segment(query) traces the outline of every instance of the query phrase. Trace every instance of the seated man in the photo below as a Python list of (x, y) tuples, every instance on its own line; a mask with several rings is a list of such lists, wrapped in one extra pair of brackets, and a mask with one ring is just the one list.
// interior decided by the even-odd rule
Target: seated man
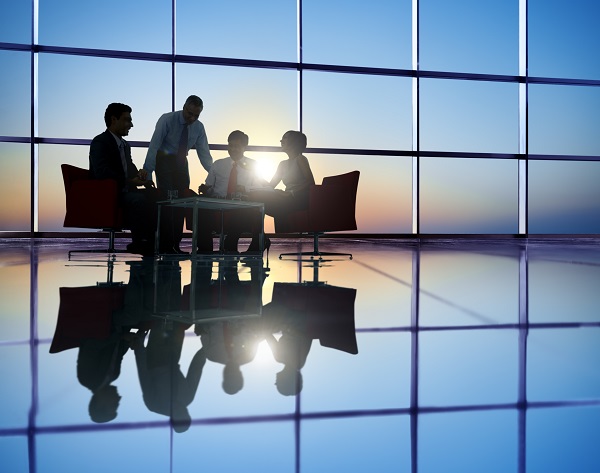
[[(256, 174), (256, 162), (244, 156), (249, 140), (248, 135), (236, 129), (228, 136), (228, 147), (229, 157), (215, 161), (210, 170), (205, 183), (199, 187), (199, 192), (209, 197), (224, 198), (231, 199), (241, 195), (252, 188), (265, 186), (268, 184)], [(254, 252), (259, 250), (258, 230), (260, 226), (259, 217), (254, 209), (235, 211), (235, 217), (227, 220), (224, 230), (227, 235), (224, 242), (224, 251), (237, 254), (237, 247), (240, 236), (243, 231), (251, 231), (253, 235), (252, 241), (246, 252)], [(200, 251), (206, 249), (206, 232), (211, 230), (210, 225), (202, 224), (202, 230), (198, 237)], [(205, 211), (202, 215), (203, 223), (210, 220), (209, 213)]]
[[(138, 170), (131, 158), (131, 147), (123, 138), (133, 126), (131, 114), (132, 109), (127, 105), (120, 103), (110, 103), (106, 109), (104, 119), (108, 130), (92, 139), (89, 155), (89, 162), (90, 178), (95, 179), (113, 179), (117, 181), (120, 192), (119, 199), (124, 211), (125, 222), (132, 235), (132, 242), (127, 246), (127, 250), (131, 252), (149, 256), (154, 254), (154, 234), (156, 227), (156, 196), (152, 181), (148, 179), (146, 170)], [(147, 189), (137, 189), (143, 186)]]

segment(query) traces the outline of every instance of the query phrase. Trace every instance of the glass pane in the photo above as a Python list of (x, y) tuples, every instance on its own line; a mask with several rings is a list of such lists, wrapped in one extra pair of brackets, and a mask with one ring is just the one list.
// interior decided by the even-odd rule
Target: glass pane
[(529, 194), (529, 233), (568, 233), (575, 234), (600, 233), (600, 188), (598, 184), (600, 180), (600, 162), (550, 161), (530, 161), (529, 166), (529, 182), (528, 186)]
[(31, 380), (30, 375), (31, 371), (30, 358), (29, 354), (30, 350), (30, 345), (28, 343), (23, 345), (5, 346), (0, 347), (0, 376), (5, 380), (10, 380), (10, 382), (4, 382), (0, 387), (0, 395), (3, 400), (0, 406), (0, 430), (11, 428), (27, 428), (28, 424), (28, 414), (31, 408), (32, 399)]
[(304, 63), (312, 63), (411, 69), (412, 13), (411, 0), (385, 0), (374, 3), (364, 2), (343, 2), (315, 0), (303, 0), (302, 6), (303, 44), (302, 50)]
[(422, 150), (468, 152), (518, 153), (518, 84), (473, 81), (424, 79), (420, 83), (420, 146)]
[[(171, 431), (167, 426), (160, 428), (143, 428), (132, 430), (110, 430), (102, 431), (92, 430), (70, 433), (54, 433), (36, 436), (36, 460), (38, 465), (43, 465), (43, 471), (60, 471), (64, 472), (85, 471), (91, 473), (100, 473), (114, 469), (115, 462), (118, 458), (119, 468), (123, 471), (168, 471), (170, 466), (169, 435)], [(144, 445), (144, 454), (132, 455), (131, 445)]]
[(264, 60), (297, 61), (297, 21), (296, 17), (297, 5), (296, 0), (255, 0), (251, 2), (243, 0), (221, 0), (217, 2), (200, 2), (192, 0), (178, 0), (177, 5), (177, 39), (176, 46), (178, 54)]
[(0, 310), (0, 341), (7, 341), (26, 340), (30, 335), (30, 266), (29, 247), (19, 248), (14, 246), (2, 252), (3, 263), (0, 267), (0, 299), (2, 303)]
[(28, 438), (25, 434), (19, 437), (10, 437), (6, 436), (0, 437), (0, 449), (3, 453), (3, 463), (11, 472), (20, 473), (26, 473), (30, 471), (29, 462), (29, 457)]
[[(302, 370), (303, 385), (302, 394), (302, 408), (309, 412), (318, 412), (392, 408), (406, 408), (410, 406), (410, 354), (411, 344), (410, 333), (393, 332), (389, 333), (360, 333), (356, 335), (358, 350), (358, 355), (353, 355), (319, 345), (318, 341), (314, 340), (305, 366)], [(361, 380), (360, 384), (355, 383), (357, 379)]]
[(2, 113), (0, 113), (0, 135), (7, 136), (30, 136), (31, 132), (31, 81), (31, 57), (29, 53), (10, 51), (0, 51), (0, 68), (2, 72), (0, 76), (0, 100)]
[(560, 407), (553, 409), (528, 409), (527, 414), (527, 439), (526, 472), (551, 472), (573, 471), (589, 473), (600, 471), (600, 457), (597, 452), (598, 442), (598, 426), (600, 422), (600, 407), (574, 407), (570, 408)]
[(210, 143), (226, 144), (229, 132), (238, 129), (249, 135), (251, 146), (279, 146), (281, 137), (286, 130), (298, 129), (297, 94), (297, 72), (256, 68), (240, 68), (183, 64), (177, 66), (176, 105), (181, 108), (187, 97), (193, 93), (203, 98), (204, 108), (200, 118), (205, 126)]
[(490, 411), (468, 412), (423, 415), (419, 416), (418, 455), (418, 471), (427, 472), (446, 472), (476, 473), (484, 471), (494, 473), (519, 471), (517, 466), (518, 428), (516, 411)]
[(559, 252), (553, 247), (546, 250), (534, 251), (529, 251), (529, 321), (533, 323), (600, 322), (600, 293), (596, 284), (600, 279), (600, 267), (593, 251), (582, 250), (565, 252)]
[(300, 445), (302, 446), (300, 463), (302, 467), (302, 472), (330, 472), (361, 473), (369, 471), (378, 472), (411, 472), (411, 459), (410, 418), (406, 416), (383, 416), (381, 417), (362, 417), (305, 421), (301, 425)]
[(508, 258), (506, 253), (490, 254), (490, 246), (474, 247), (468, 252), (445, 252), (439, 251), (421, 252), (420, 279), (419, 322), (420, 326), (448, 326), (509, 324), (518, 322), (519, 308), (519, 262), (516, 257)]
[(433, 0), (419, 0), (419, 7), (419, 64), (421, 69), (426, 70), (496, 74), (517, 74), (519, 55), (518, 47), (519, 33), (519, 0), (511, 0), (499, 2), (483, 2), (479, 0), (455, 0), (451, 2), (441, 2)]
[(527, 395), (529, 401), (563, 401), (600, 398), (600, 372), (596, 362), (600, 354), (600, 329), (596, 327), (591, 328), (535, 330), (530, 330), (528, 335), (527, 368)]
[(580, 86), (548, 85), (530, 85), (528, 103), (528, 124), (529, 152), (533, 154), (562, 154), (585, 155), (600, 155), (600, 136), (597, 125), (600, 121), (600, 88)]
[(39, 134), (44, 137), (75, 138), (91, 139), (106, 129), (103, 117), (108, 104), (112, 102), (121, 102), (131, 106), (134, 126), (127, 139), (131, 141), (149, 141), (158, 118), (161, 114), (171, 110), (171, 68), (169, 64), (150, 61), (142, 61), (41, 54), (39, 61)]
[(517, 386), (518, 330), (467, 330), (462, 331), (420, 332), (419, 337), (419, 402), (421, 406), (445, 406), (487, 404), (516, 402)]
[[(361, 233), (412, 233), (412, 158), (387, 156), (331, 155), (307, 154), (316, 181), (319, 185), (324, 177), (359, 170), (360, 174), (356, 209), (357, 231)], [(312, 146), (312, 136), (308, 135), (308, 147)]]
[(0, 231), (29, 231), (31, 227), (31, 145), (27, 144), (7, 143), (0, 143), (0, 168), (11, 171), (2, 173), (0, 177)]
[[(171, 36), (172, 0), (153, 0), (147, 3), (136, 0), (106, 0), (102, 2), (70, 2), (62, 0), (45, 0), (39, 2), (39, 43), (47, 45), (150, 52), (171, 52), (172, 46)], [(142, 81), (135, 81), (138, 86)]]
[(518, 233), (518, 162), (513, 160), (479, 159), (422, 158), (420, 168), (420, 196), (420, 233), (458, 233), (462, 234), (475, 233)]
[[(33, 2), (29, 1), (12, 1), (3, 3), (2, 14), (0, 17), (0, 42), (7, 42), (31, 44), (32, 38), (32, 27), (33, 23), (32, 16), (32, 10)], [(5, 72), (7, 69), (2, 68)]]
[(411, 79), (407, 78), (314, 72), (305, 72), (303, 83), (303, 130), (310, 138), (310, 146), (317, 147), (389, 149), (412, 150), (412, 90)]
[(542, 76), (568, 78), (593, 79), (600, 79), (600, 69), (598, 65), (596, 52), (600, 49), (600, 32), (597, 21), (600, 15), (600, 4), (594, 1), (584, 0), (555, 0), (551, 2), (544, 0), (528, 0), (528, 46), (529, 50), (528, 65), (529, 74), (533, 76)]

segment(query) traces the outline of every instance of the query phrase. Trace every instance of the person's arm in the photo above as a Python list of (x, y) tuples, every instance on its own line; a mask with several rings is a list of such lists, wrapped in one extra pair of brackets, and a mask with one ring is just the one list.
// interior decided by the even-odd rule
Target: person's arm
[(152, 174), (156, 167), (156, 160), (158, 151), (163, 142), (164, 139), (168, 132), (168, 126), (167, 121), (168, 115), (164, 113), (157, 121), (154, 132), (151, 139), (143, 168), (148, 174), (147, 179), (152, 180)]
[(207, 196), (211, 196), (214, 191), (214, 186), (216, 182), (216, 167), (212, 166), (210, 170), (204, 184), (201, 184), (198, 189), (199, 194), (203, 194)]
[(315, 184), (315, 181), (307, 159), (304, 155), (300, 155), (295, 159), (297, 159), (299, 168), (305, 180), (305, 184), (301, 186), (295, 190), (302, 190), (310, 186)]
[(270, 182), (269, 181), (269, 186), (273, 188), (274, 188), (281, 182), (283, 175), (284, 169), (283, 171), (285, 161), (281, 161), (278, 165), (277, 169)]
[(210, 153), (207, 137), (204, 127), (202, 123), (200, 123), (201, 129), (195, 144), (196, 151), (201, 164), (206, 171), (209, 172), (211, 168), (213, 163), (213, 159)]

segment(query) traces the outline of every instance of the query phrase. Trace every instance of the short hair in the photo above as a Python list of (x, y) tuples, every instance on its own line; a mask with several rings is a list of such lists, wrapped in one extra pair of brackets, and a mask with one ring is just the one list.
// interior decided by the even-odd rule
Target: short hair
[(111, 125), (111, 117), (116, 117), (114, 118), (119, 119), (123, 113), (131, 113), (132, 109), (131, 107), (125, 104), (121, 103), (110, 103), (106, 109), (104, 116), (104, 120), (107, 128)]
[(232, 140), (241, 140), (244, 146), (248, 146), (249, 141), (249, 137), (246, 134), (239, 130), (234, 130), (236, 131), (231, 132), (228, 137), (228, 142)]
[(194, 106), (199, 107), (203, 110), (203, 102), (201, 98), (195, 95), (190, 95), (186, 100), (184, 106), (188, 104)]
[(301, 153), (306, 150), (307, 144), (307, 138), (305, 134), (299, 131), (290, 130), (283, 135), (286, 135), (290, 141), (293, 148)]

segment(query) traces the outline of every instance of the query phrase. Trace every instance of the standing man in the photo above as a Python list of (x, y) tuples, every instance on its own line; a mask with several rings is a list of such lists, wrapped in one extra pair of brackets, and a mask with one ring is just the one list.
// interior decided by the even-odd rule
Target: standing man
[[(149, 256), (154, 254), (154, 234), (156, 227), (156, 197), (155, 190), (151, 189), (154, 185), (145, 170), (138, 170), (131, 158), (131, 147), (123, 138), (133, 126), (131, 114), (132, 109), (127, 105), (120, 103), (110, 103), (107, 108), (104, 117), (107, 130), (93, 139), (91, 143), (89, 155), (89, 170), (91, 179), (116, 179), (120, 192), (119, 199), (124, 211), (125, 225), (131, 230), (132, 242), (127, 246), (127, 250), (131, 252)], [(147, 189), (137, 189), (143, 186)]]
[[(203, 109), (203, 102), (199, 97), (192, 95), (187, 98), (182, 110), (163, 114), (157, 122), (149, 147), (143, 168), (152, 178), (152, 172), (156, 172), (157, 185), (161, 198), (188, 197), (196, 194), (189, 189), (190, 179), (187, 157), (187, 153), (194, 146), (200, 162), (206, 171), (210, 170), (213, 160), (209, 148), (204, 126), (198, 119)], [(164, 221), (165, 225), (161, 230), (160, 252), (165, 253), (182, 253), (179, 246), (183, 233), (183, 225), (184, 213), (183, 209), (173, 209), (167, 207)]]

